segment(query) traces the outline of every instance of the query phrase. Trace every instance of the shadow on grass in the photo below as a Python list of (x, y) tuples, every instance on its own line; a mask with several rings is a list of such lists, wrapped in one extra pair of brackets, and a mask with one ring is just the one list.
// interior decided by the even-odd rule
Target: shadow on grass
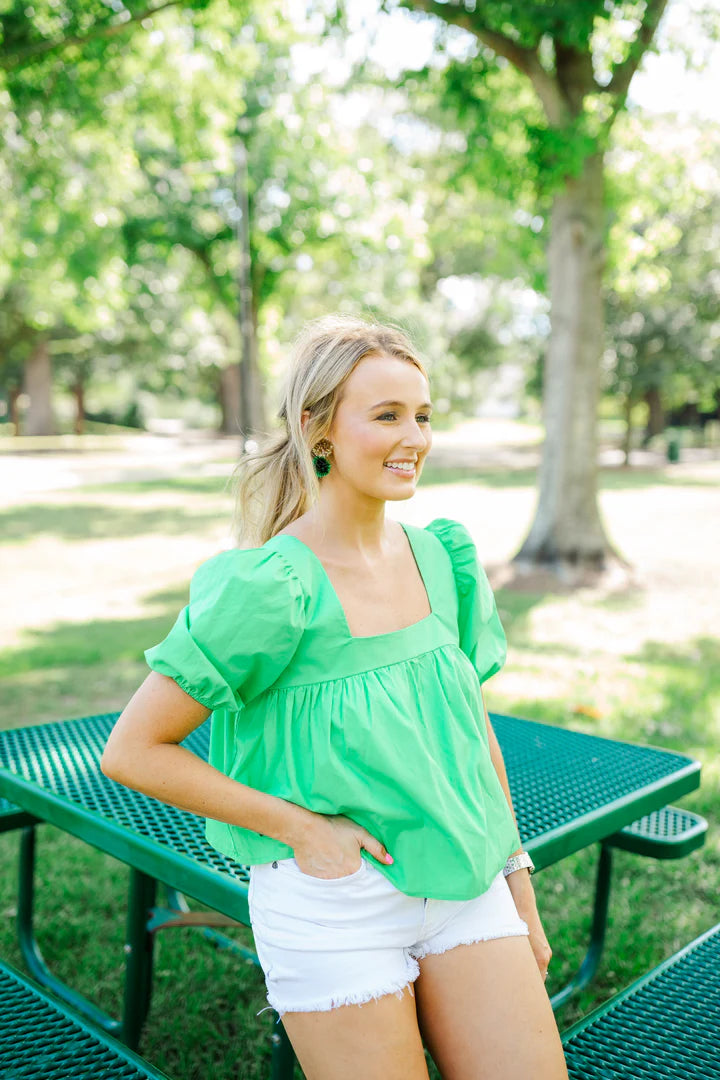
[[(211, 476), (177, 476), (179, 477), (158, 478), (139, 481), (123, 481), (111, 484), (112, 493), (139, 495), (161, 491), (183, 492), (215, 496), (224, 496), (229, 493), (229, 477)], [(108, 485), (91, 484), (81, 486), (83, 494), (107, 493)]]
[[(533, 488), (537, 486), (538, 476), (536, 468), (520, 468), (514, 469), (502, 468), (474, 467), (470, 465), (442, 465), (427, 463), (423, 470), (420, 485), (429, 487), (457, 483), (471, 483), (494, 488)], [(657, 486), (674, 487), (717, 487), (717, 480), (669, 475), (665, 470), (634, 467), (629, 469), (614, 466), (598, 468), (598, 484), (600, 490), (633, 490)]]
[(159, 642), (169, 631), (178, 613), (187, 601), (187, 587), (175, 591), (167, 590), (147, 598), (148, 605), (166, 604), (168, 611), (160, 615), (154, 614), (145, 618), (114, 620), (97, 619), (86, 622), (59, 623), (49, 628), (24, 630), (23, 635), (27, 643), (20, 647), (0, 651), (0, 678), (6, 678), (41, 669), (76, 666), (105, 665), (120, 661), (142, 660), (143, 650)]
[(120, 539), (148, 534), (179, 535), (216, 524), (218, 520), (218, 510), (210, 509), (191, 512), (174, 507), (158, 509), (142, 509), (95, 506), (80, 503), (60, 506), (35, 504), (20, 507), (0, 513), (0, 542), (11, 543), (26, 541), (41, 535), (53, 535), (65, 540)]
[(612, 712), (596, 717), (585, 715), (581, 708), (576, 713), (568, 699), (514, 699), (495, 703), (495, 710), (555, 725), (560, 725), (602, 736), (704, 757), (709, 762), (718, 760), (720, 751), (720, 639), (699, 637), (677, 646), (655, 642), (648, 643), (638, 652), (623, 659), (638, 666), (638, 686), (633, 699), (619, 705)]
[(514, 488), (535, 487), (537, 476), (536, 468), (518, 469), (506, 469), (478, 468), (466, 465), (441, 465), (428, 463), (424, 466), (419, 486), (428, 487), (459, 483), (476, 483), (484, 486), (502, 488)]
[(633, 706), (620, 711), (618, 722), (629, 741), (647, 739), (657, 746), (694, 753), (708, 753), (708, 760), (717, 760), (720, 750), (720, 639), (698, 637), (678, 646), (655, 642), (646, 643), (643, 648), (629, 659), (645, 666), (648, 672), (648, 684), (656, 705), (650, 712)]
[(497, 608), (510, 645), (516, 647), (530, 650), (535, 653), (566, 656), (570, 658), (580, 658), (585, 656), (586, 651), (583, 647), (554, 641), (539, 643), (533, 640), (530, 624), (530, 616), (533, 610), (555, 592), (523, 592), (517, 589), (506, 589), (500, 588), (495, 591)]

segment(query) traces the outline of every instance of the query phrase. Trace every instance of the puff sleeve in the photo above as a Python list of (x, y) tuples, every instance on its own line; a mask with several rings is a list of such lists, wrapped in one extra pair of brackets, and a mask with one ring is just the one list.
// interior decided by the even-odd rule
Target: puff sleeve
[(305, 600), (302, 585), (291, 566), (280, 553), (261, 548), (227, 550), (212, 557), (197, 569), (190, 582), (189, 603), (183, 608), (165, 639), (143, 653), (150, 668), (173, 679), (183, 690), (208, 709), (227, 709), (237, 712), (248, 702), (270, 686), (289, 663), (299, 643), (305, 624)]
[(438, 518), (426, 526), (443, 544), (449, 554), (453, 569), (458, 600), (458, 626), (460, 647), (472, 662), (481, 684), (500, 670), (506, 660), (507, 644), (505, 633), (497, 611), (494, 595), (485, 572), (478, 559), (476, 548), (470, 533), (461, 523), (450, 519)]

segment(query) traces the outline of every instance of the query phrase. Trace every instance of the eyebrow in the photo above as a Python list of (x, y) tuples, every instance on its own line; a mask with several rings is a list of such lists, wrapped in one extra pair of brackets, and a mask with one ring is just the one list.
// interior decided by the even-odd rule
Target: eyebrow
[[(372, 406), (369, 411), (373, 411), (378, 408), (385, 406), (405, 407), (405, 402), (394, 400), (384, 400)], [(418, 406), (418, 408), (425, 409), (432, 409), (433, 407), (430, 402), (425, 402)]]

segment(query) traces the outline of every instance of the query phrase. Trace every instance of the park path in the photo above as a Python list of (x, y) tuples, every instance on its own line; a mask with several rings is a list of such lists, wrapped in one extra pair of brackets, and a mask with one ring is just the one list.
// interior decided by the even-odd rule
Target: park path
[[(167, 479), (182, 475), (205, 476), (228, 476), (238, 450), (238, 438), (202, 432), (188, 432), (182, 435), (164, 435), (141, 433), (125, 436), (41, 439), (4, 439), (0, 445), (0, 472), (5, 505), (27, 502), (41, 494), (99, 484), (105, 485)], [(527, 470), (536, 468), (539, 462), (542, 433), (538, 426), (509, 420), (478, 419), (463, 422), (450, 431), (435, 431), (429, 463), (441, 468), (462, 468)], [(704, 474), (714, 471), (720, 482), (720, 450), (683, 450), (683, 461), (672, 468), (676, 476), (692, 476), (698, 466)], [(633, 451), (632, 462), (633, 468), (663, 468), (667, 465), (661, 452)], [(601, 447), (598, 459), (600, 467), (620, 466), (623, 454), (613, 446)]]

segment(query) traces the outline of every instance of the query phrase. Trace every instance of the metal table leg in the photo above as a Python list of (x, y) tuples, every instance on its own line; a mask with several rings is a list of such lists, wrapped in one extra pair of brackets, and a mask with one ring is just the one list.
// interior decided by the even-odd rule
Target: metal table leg
[(152, 989), (154, 935), (147, 930), (150, 909), (154, 906), (157, 890), (157, 880), (131, 867), (127, 911), (125, 955), (126, 959), (123, 1016), (120, 1039), (133, 1049), (138, 1047), (142, 1028), (150, 1008)]
[(611, 884), (612, 862), (612, 849), (601, 842), (597, 871), (592, 925), (590, 943), (585, 956), (577, 973), (564, 987), (550, 998), (553, 1010), (557, 1010), (591, 981), (597, 971), (601, 957), (605, 939)]
[(125, 982), (123, 1020), (116, 1020), (58, 978), (49, 970), (34, 935), (33, 917), (34, 909), (34, 879), (36, 840), (36, 827), (30, 826), (22, 829), (20, 844), (17, 926), (19, 943), (24, 961), (31, 975), (40, 983), (101, 1029), (126, 1043), (132, 1049), (137, 1049), (141, 1030), (148, 1013), (151, 997), (153, 936), (147, 929), (150, 908), (154, 903), (157, 884), (154, 879), (131, 869), (130, 873), (127, 922)]

